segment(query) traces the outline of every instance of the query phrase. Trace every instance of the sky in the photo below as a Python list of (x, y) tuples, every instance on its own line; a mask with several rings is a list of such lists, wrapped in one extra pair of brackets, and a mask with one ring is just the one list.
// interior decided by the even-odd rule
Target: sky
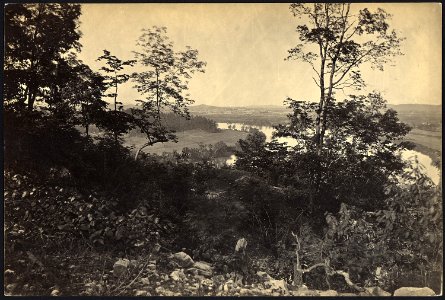
[[(288, 51), (298, 43), (298, 37), (295, 31), (299, 21), (290, 14), (289, 5), (284, 3), (266, 4), (235, 3), (211, 4), (166, 4), (116, 4), (83, 4), (80, 29), (83, 35), (80, 41), (83, 47), (78, 57), (97, 71), (102, 64), (96, 61), (104, 48), (121, 59), (133, 59), (136, 41), (142, 29), (154, 26), (165, 26), (169, 37), (174, 43), (175, 50), (183, 50), (187, 45), (199, 51), (199, 58), (207, 63), (206, 72), (196, 74), (190, 83), (190, 93), (196, 105), (203, 104), (221, 106), (282, 105), (285, 98), (316, 101), (320, 92), (312, 79), (313, 71), (309, 66), (302, 62), (284, 60)], [(416, 103), (421, 104), (441, 104), (442, 29), (441, 6), (436, 3), (367, 3), (363, 4), (352, 4), (353, 9), (381, 7), (393, 15), (389, 25), (405, 38), (401, 48), (404, 55), (396, 58), (391, 66), (387, 66), (383, 72), (363, 68), (362, 72), (367, 85), (366, 91), (379, 90), (390, 104)], [(119, 97), (124, 104), (134, 104), (134, 100), (142, 97), (132, 87), (134, 83), (128, 82), (120, 88)]]

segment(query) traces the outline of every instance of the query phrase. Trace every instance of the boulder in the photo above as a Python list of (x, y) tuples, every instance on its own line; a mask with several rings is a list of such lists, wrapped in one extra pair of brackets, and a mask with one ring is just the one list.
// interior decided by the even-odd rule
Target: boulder
[(427, 287), (420, 288), (418, 287), (403, 287), (401, 288), (400, 288), (395, 291), (394, 292), (393, 296), (435, 296), (435, 292), (431, 289)]
[(271, 279), (265, 283), (265, 286), (273, 292), (289, 293), (288, 292), (287, 286), (285, 280), (279, 280)]
[(173, 255), (173, 258), (181, 267), (186, 268), (191, 267), (194, 265), (194, 261), (193, 260), (189, 255), (184, 252), (178, 252)]
[(339, 295), (338, 294), (337, 291), (333, 290), (327, 290), (325, 291), (319, 291), (319, 296), (331, 297), (335, 297)]
[(122, 275), (122, 274), (126, 272), (129, 266), (130, 262), (128, 259), (120, 259), (114, 263), (113, 268), (113, 274), (118, 277)]

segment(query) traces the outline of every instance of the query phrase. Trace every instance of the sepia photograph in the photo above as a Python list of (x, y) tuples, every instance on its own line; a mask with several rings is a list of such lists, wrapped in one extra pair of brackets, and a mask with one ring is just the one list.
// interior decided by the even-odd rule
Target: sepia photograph
[(4, 47), (2, 79), (4, 239), (3, 275), (5, 296), (80, 296), (147, 297), (152, 296), (199, 297), (292, 296), (296, 297), (421, 296), (443, 295), (442, 122), (442, 4), (433, 2), (363, 3), (11, 3), (3, 4)]

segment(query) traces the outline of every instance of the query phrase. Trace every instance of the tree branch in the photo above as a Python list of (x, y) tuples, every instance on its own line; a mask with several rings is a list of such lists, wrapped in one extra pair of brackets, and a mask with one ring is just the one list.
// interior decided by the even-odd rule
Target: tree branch
[(355, 284), (351, 281), (349, 273), (346, 272), (341, 270), (329, 270), (330, 267), (325, 263), (318, 263), (306, 269), (299, 269), (298, 271), (302, 272), (303, 273), (307, 273), (318, 267), (324, 267), (327, 274), (327, 275), (332, 276), (336, 274), (339, 275), (343, 276), (347, 285), (351, 287), (360, 292), (363, 292), (365, 289)]

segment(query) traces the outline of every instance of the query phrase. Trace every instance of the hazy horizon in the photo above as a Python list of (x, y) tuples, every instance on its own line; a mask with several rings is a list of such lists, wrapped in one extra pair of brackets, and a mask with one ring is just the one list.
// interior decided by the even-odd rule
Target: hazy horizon
[[(199, 58), (207, 62), (206, 73), (196, 75), (190, 82), (190, 94), (196, 105), (229, 106), (271, 105), (280, 106), (287, 97), (301, 100), (318, 101), (319, 90), (312, 80), (312, 69), (305, 63), (293, 61), (284, 61), (288, 50), (297, 44), (298, 38), (296, 31), (297, 19), (292, 16), (286, 3), (175, 4), (171, 3), (157, 4), (102, 4), (83, 4), (80, 29), (83, 35), (80, 41), (84, 48), (78, 57), (97, 71), (101, 66), (96, 60), (105, 48), (121, 59), (133, 59), (136, 41), (142, 29), (154, 26), (165, 26), (176, 50), (182, 50), (187, 45), (199, 51)], [(358, 3), (352, 5), (353, 9), (381, 7), (393, 15), (390, 26), (406, 38), (402, 45), (403, 56), (395, 57), (394, 66), (387, 65), (383, 72), (372, 70), (364, 66), (361, 71), (368, 86), (361, 92), (365, 93), (375, 90), (381, 92), (389, 104), (428, 104), (441, 105), (441, 68), (442, 64), (441, 47), (441, 6), (436, 3)], [(120, 88), (119, 97), (124, 104), (130, 105), (141, 96), (132, 87), (134, 83), (128, 82)], [(339, 93), (338, 98), (343, 98), (351, 92)]]

